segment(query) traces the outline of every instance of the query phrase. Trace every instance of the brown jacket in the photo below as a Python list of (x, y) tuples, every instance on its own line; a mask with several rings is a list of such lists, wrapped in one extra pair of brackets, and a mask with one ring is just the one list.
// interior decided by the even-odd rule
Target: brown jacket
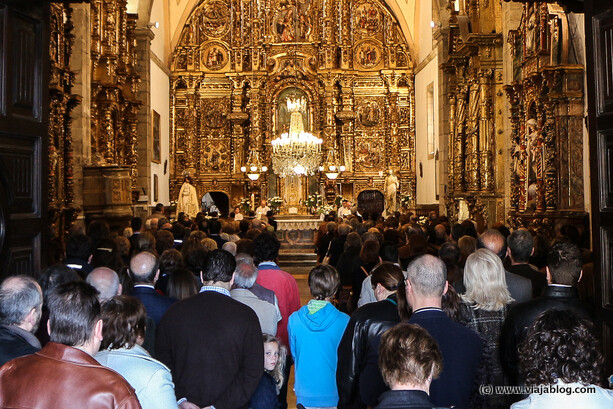
[(31, 408), (60, 409), (70, 408), (107, 409), (128, 409), (141, 408), (133, 388), (118, 374), (111, 369), (101, 366), (93, 357), (78, 349), (56, 343), (50, 342), (40, 352), (10, 361), (0, 368), (0, 408)]

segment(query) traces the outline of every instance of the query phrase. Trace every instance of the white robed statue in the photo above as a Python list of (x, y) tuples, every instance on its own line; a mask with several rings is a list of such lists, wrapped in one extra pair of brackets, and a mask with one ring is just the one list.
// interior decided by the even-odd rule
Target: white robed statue
[(385, 194), (385, 205), (384, 216), (387, 217), (394, 215), (394, 214), (397, 209), (397, 192), (400, 185), (398, 179), (394, 174), (391, 168), (388, 175), (385, 180), (384, 188)]
[(193, 185), (192, 177), (186, 176), (183, 184), (181, 188), (179, 193), (179, 197), (177, 201), (177, 214), (183, 212), (187, 216), (191, 218), (195, 217), (199, 210), (199, 203), (195, 187)]

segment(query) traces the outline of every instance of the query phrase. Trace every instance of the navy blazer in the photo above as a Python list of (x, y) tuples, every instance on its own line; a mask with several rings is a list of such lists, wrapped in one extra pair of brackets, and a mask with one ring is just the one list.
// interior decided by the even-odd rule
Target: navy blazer
[(416, 324), (427, 330), (430, 335), (434, 338), (438, 345), (443, 359), (443, 369), (438, 378), (433, 381), (430, 387), (430, 399), (435, 406), (454, 406), (460, 409), (469, 407), (471, 395), (477, 390), (477, 372), (483, 353), (483, 341), (476, 332), (450, 319), (444, 312), (436, 308), (425, 308), (413, 312), (408, 322), (412, 324)]
[(153, 319), (157, 325), (165, 313), (172, 304), (176, 302), (176, 300), (172, 298), (159, 294), (154, 288), (146, 287), (134, 287), (129, 295), (137, 298), (144, 304), (147, 315)]

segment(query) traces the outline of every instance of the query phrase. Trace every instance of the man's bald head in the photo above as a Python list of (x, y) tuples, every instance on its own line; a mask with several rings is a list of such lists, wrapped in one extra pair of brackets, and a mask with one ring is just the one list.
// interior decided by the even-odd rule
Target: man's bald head
[(437, 238), (442, 239), (446, 239), (447, 235), (446, 229), (445, 225), (441, 224), (437, 224), (434, 228), (435, 234)]
[(135, 282), (144, 283), (154, 283), (158, 270), (158, 260), (152, 253), (146, 252), (142, 252), (135, 255), (130, 262), (130, 271)]
[(0, 286), (0, 324), (7, 325), (15, 325), (32, 332), (37, 329), (42, 309), (43, 296), (42, 291), (39, 285), (33, 278), (26, 276), (13, 276), (4, 280)]
[(86, 278), (86, 282), (91, 285), (99, 291), (98, 299), (101, 303), (117, 295), (121, 295), (121, 285), (117, 273), (111, 269), (106, 267), (98, 267), (91, 272)]
[(485, 248), (495, 253), (502, 261), (506, 257), (507, 249), (506, 240), (504, 236), (498, 230), (494, 229), (488, 229), (480, 235), (477, 241), (477, 248)]

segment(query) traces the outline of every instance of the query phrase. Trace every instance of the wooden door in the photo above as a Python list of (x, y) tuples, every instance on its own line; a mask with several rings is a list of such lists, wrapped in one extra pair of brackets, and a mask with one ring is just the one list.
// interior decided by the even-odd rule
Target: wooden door
[(23, 2), (9, 1), (0, 3), (0, 279), (13, 274), (37, 275), (43, 265), (43, 236), (46, 229), (46, 184), (48, 117), (48, 65), (49, 41), (48, 26), (49, 2)]
[(610, 1), (594, 0), (587, 0), (585, 4), (585, 37), (586, 41), (588, 106), (589, 119), (588, 123), (590, 156), (592, 222), (595, 278), (597, 283), (598, 317), (603, 329), (603, 350), (606, 355), (608, 366), (606, 374), (611, 374), (613, 357), (610, 355), (613, 337), (613, 5)]

